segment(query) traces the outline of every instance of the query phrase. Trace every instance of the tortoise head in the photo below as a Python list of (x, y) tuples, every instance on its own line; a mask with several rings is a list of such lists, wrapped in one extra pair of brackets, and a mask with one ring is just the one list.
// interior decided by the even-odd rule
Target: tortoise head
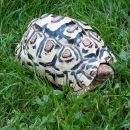
[(103, 81), (109, 78), (114, 78), (114, 71), (110, 65), (103, 63), (105, 64), (100, 64), (99, 69), (98, 67), (97, 73), (95, 78), (97, 79), (95, 80), (102, 81)]

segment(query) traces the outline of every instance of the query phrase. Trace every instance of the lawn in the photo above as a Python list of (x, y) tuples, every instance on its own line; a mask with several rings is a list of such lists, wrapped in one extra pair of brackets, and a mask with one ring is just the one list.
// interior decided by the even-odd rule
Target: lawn
[[(65, 130), (126, 130), (130, 129), (130, 15), (129, 11), (130, 0), (57, 0), (0, 0), (0, 15), (0, 130)], [(67, 15), (76, 19), (82, 20), (90, 24), (102, 37), (117, 58), (117, 63), (113, 66), (116, 73), (114, 81), (107, 81), (102, 84), (94, 91), (78, 96), (66, 96), (66, 90), (62, 91), (53, 88), (51, 84), (41, 78), (38, 74), (30, 72), (20, 64), (14, 55), (14, 50), (17, 44), (21, 39), (22, 36), (25, 31), (27, 26), (31, 20), (45, 13), (53, 13), (63, 15)]]

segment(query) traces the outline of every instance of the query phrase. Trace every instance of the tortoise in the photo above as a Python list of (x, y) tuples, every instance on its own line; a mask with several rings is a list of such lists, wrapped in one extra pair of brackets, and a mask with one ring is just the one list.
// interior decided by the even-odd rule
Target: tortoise
[(24, 34), (21, 41), (17, 46), (15, 50), (16, 57), (20, 60), (21, 63), (29, 67), (30, 70), (36, 69), (40, 74), (42, 76), (47, 78), (51, 82), (57, 86), (61, 88), (67, 85), (73, 88), (74, 92), (87, 92), (95, 88), (97, 83), (99, 83), (99, 81), (103, 81), (110, 77), (114, 78), (114, 71), (111, 66), (112, 63), (116, 62), (115, 56), (113, 54), (110, 50), (105, 44), (101, 37), (93, 30), (91, 26), (84, 22), (66, 16), (62, 16), (51, 14), (46, 13), (40, 17), (33, 20), (31, 22), (28, 26), (27, 30)]

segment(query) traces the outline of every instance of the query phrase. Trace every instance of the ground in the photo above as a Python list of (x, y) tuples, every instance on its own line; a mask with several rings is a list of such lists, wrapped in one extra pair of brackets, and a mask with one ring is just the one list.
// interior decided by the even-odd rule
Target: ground
[[(130, 31), (129, 0), (63, 0), (0, 0), (0, 15), (0, 126), (1, 130), (50, 130), (99, 130), (109, 130), (130, 129)], [(102, 37), (106, 43), (115, 55), (117, 59), (117, 63), (113, 66), (116, 73), (114, 81), (107, 81), (102, 84), (95, 90), (89, 93), (79, 96), (66, 96), (66, 88), (62, 91), (53, 88), (51, 84), (41, 78), (38, 74), (30, 72), (19, 63), (14, 56), (14, 49), (21, 38), (24, 31), (25, 31), (28, 24), (31, 20), (48, 12), (63, 15), (67, 15), (76, 19), (82, 20), (90, 24)]]

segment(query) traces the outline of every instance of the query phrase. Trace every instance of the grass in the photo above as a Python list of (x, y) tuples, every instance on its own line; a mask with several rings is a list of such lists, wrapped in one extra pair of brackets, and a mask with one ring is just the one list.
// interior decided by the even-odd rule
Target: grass
[[(0, 15), (0, 130), (54, 130), (104, 130), (119, 130), (123, 129), (126, 130), (130, 129), (130, 16), (128, 16), (129, 7), (130, 3), (129, 0), (63, 0), (43, 0), (1, 0)], [(14, 57), (14, 49), (21, 38), (29, 22), (33, 19), (47, 12), (70, 16), (76, 19), (82, 20), (88, 23), (102, 36), (117, 58), (118, 62), (114, 66), (116, 74), (114, 81), (107, 81), (99, 86), (95, 91), (77, 97), (75, 96), (65, 97), (65, 91), (54, 90), (48, 82), (42, 79), (39, 75), (30, 72), (21, 65)]]

